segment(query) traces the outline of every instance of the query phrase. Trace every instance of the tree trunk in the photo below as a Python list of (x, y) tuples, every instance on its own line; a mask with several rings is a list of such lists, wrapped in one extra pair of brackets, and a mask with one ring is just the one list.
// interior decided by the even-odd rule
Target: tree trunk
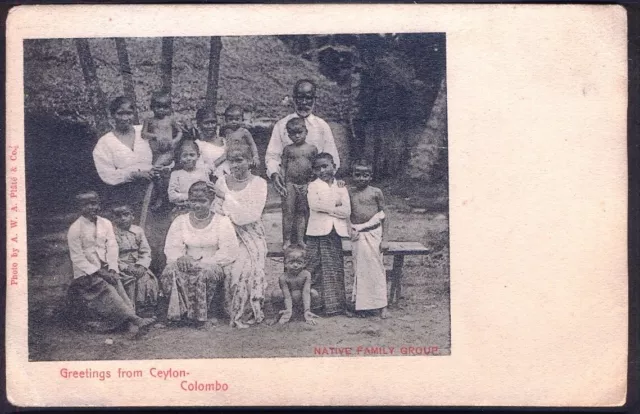
[(93, 111), (97, 130), (100, 136), (111, 129), (105, 95), (100, 86), (98, 81), (96, 67), (94, 60), (91, 54), (89, 44), (87, 39), (74, 39), (83, 74), (89, 97), (89, 101)]
[(217, 96), (219, 75), (220, 57), (222, 46), (221, 38), (218, 36), (212, 36), (210, 40), (210, 46), (209, 65), (207, 85), (206, 96), (206, 105), (215, 109), (217, 102)]
[(172, 83), (172, 74), (173, 52), (173, 47), (174, 37), (162, 37), (162, 58), (161, 65), (162, 87), (164, 91), (171, 95)]
[(134, 124), (139, 125), (139, 120), (136, 101), (136, 97), (131, 69), (127, 49), (125, 38), (114, 38), (119, 62), (121, 75), (123, 80), (123, 84), (124, 94), (133, 101), (134, 119)]

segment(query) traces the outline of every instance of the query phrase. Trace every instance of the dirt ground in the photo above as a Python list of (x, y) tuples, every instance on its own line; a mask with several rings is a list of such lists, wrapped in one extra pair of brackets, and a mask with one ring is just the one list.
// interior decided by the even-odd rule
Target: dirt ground
[[(30, 242), (29, 265), (29, 354), (32, 361), (167, 359), (238, 357), (314, 357), (314, 347), (438, 347), (437, 355), (450, 355), (450, 301), (449, 278), (448, 221), (446, 213), (417, 209), (409, 197), (387, 197), (390, 226), (390, 240), (403, 241), (419, 241), (433, 250), (428, 256), (409, 256), (405, 258), (402, 298), (398, 304), (391, 308), (392, 319), (383, 320), (376, 316), (365, 318), (350, 318), (339, 316), (318, 319), (317, 325), (311, 326), (298, 319), (285, 325), (262, 325), (243, 330), (232, 329), (222, 320), (208, 331), (200, 331), (190, 327), (151, 328), (146, 334), (136, 339), (128, 339), (121, 333), (97, 334), (72, 331), (60, 316), (64, 295), (71, 279), (71, 267), (66, 250), (64, 230), (36, 235)], [(277, 277), (283, 270), (282, 258), (267, 259), (266, 275), (268, 280), (266, 314), (268, 319), (275, 319), (278, 310), (268, 301), (277, 287)], [(281, 241), (280, 210), (273, 206), (263, 214), (269, 242)], [(347, 296), (350, 297), (353, 280), (350, 258), (345, 258)], [(392, 257), (385, 257), (385, 263), (390, 270)]]

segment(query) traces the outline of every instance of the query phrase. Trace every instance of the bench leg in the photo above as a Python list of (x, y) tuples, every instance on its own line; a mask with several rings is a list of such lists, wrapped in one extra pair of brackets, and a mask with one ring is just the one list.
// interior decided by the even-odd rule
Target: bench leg
[(395, 255), (393, 262), (393, 267), (391, 272), (392, 280), (389, 298), (389, 304), (397, 304), (401, 296), (401, 286), (402, 272), (404, 261), (404, 255)]

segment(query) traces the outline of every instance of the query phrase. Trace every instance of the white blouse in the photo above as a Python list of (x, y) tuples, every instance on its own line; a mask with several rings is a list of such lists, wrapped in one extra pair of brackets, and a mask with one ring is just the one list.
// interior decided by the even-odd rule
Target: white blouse
[[(225, 198), (221, 205), (223, 213), (230, 218), (233, 223), (237, 225), (245, 225), (260, 220), (263, 211), (265, 207), (267, 195), (267, 182), (259, 176), (252, 176), (251, 180), (243, 190), (237, 191), (230, 190), (227, 185), (225, 177), (220, 178), (216, 183), (225, 193)], [(216, 199), (219, 203), (221, 199)]]
[(201, 167), (207, 166), (214, 171), (214, 174), (219, 177), (230, 172), (227, 161), (223, 162), (219, 167), (215, 167), (215, 161), (225, 153), (226, 149), (226, 145), (218, 146), (206, 141), (198, 140), (194, 141), (198, 145), (200, 152), (200, 157), (197, 164)]
[(193, 171), (180, 170), (176, 170), (171, 173), (168, 188), (168, 197), (170, 202), (176, 203), (188, 200), (188, 191), (192, 184), (199, 181), (209, 182), (209, 171), (205, 170), (206, 166), (201, 167), (203, 168), (196, 167)]
[(110, 185), (117, 185), (132, 181), (132, 172), (148, 170), (152, 168), (152, 152), (147, 141), (141, 138), (141, 134), (142, 126), (137, 125), (133, 127), (135, 134), (133, 150), (120, 141), (113, 132), (109, 132), (100, 138), (93, 151), (93, 157), (96, 169), (103, 182)]
[(239, 244), (232, 224), (228, 217), (215, 214), (209, 225), (201, 229), (196, 228), (192, 226), (188, 214), (184, 214), (177, 217), (171, 225), (167, 234), (164, 251), (168, 263), (172, 263), (181, 257), (187, 255), (205, 264), (217, 264), (221, 266), (225, 266), (235, 261)]

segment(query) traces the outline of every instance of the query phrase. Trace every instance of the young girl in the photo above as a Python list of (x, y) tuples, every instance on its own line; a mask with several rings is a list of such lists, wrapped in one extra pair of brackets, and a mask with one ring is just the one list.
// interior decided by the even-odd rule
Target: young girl
[(215, 177), (229, 173), (228, 163), (226, 161), (226, 146), (222, 137), (218, 135), (217, 126), (217, 116), (214, 108), (207, 107), (198, 109), (196, 113), (197, 131), (197, 138), (195, 141), (199, 148), (201, 156), (197, 163), (199, 167), (205, 165), (214, 172)]
[[(267, 190), (267, 182), (258, 176), (252, 175), (249, 168), (252, 158), (247, 146), (236, 146), (229, 149), (227, 158), (229, 163), (231, 173), (220, 178), (216, 184), (216, 194), (222, 201), (220, 208), (225, 215), (231, 219), (240, 244), (236, 261), (228, 267), (225, 280), (226, 288), (226, 298), (225, 303), (232, 327), (246, 328), (253, 323), (260, 323), (264, 320), (263, 307), (266, 284), (264, 271), (267, 251), (266, 236), (261, 217), (266, 202)], [(242, 320), (248, 299), (253, 314), (248, 321)]]
[(196, 182), (201, 181), (210, 182), (210, 169), (205, 165), (198, 165), (198, 161), (200, 157), (200, 150), (198, 145), (193, 141), (184, 141), (180, 147), (177, 154), (178, 164), (179, 169), (172, 171), (168, 187), (168, 199), (175, 207), (171, 215), (182, 214), (188, 210), (187, 200), (189, 188)]
[(228, 147), (240, 145), (244, 145), (249, 148), (251, 155), (250, 166), (255, 168), (259, 166), (259, 158), (256, 145), (250, 132), (242, 126), (243, 118), (243, 109), (238, 105), (231, 104), (225, 111), (225, 125), (223, 131), (223, 135), (226, 141)]

